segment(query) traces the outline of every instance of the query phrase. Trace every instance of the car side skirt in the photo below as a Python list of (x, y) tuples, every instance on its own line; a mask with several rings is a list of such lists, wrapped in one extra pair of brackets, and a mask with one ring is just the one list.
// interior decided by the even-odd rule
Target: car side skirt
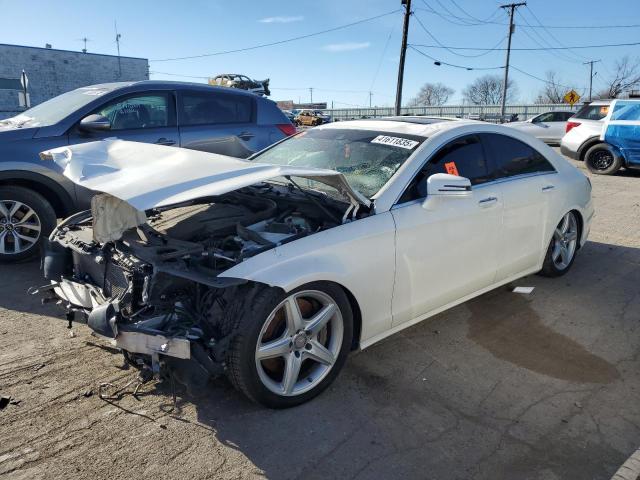
[(537, 267), (526, 270), (515, 275), (470, 294), (420, 316), (396, 326), (371, 338), (365, 340), (361, 340), (359, 349), (363, 350), (387, 337), (406, 329), (442, 312), (454, 307), (467, 301), (497, 288), (525, 276), (538, 272), (541, 267)]

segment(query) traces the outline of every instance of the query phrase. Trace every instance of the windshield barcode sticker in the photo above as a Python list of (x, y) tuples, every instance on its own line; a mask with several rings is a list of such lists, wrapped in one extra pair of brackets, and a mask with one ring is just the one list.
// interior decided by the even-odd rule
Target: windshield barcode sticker
[(404, 138), (383, 135), (379, 135), (370, 142), (375, 143), (387, 145), (394, 146), (410, 150), (416, 147), (420, 142)]

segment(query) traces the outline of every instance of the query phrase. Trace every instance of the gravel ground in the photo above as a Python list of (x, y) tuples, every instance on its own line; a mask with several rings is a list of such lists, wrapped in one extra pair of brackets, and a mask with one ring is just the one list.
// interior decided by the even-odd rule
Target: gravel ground
[(36, 263), (0, 266), (0, 393), (15, 400), (0, 411), (0, 477), (11, 479), (70, 478), (158, 478), (187, 479), (267, 478), (540, 479), (608, 479), (640, 444), (640, 294), (640, 174), (622, 173), (614, 177), (592, 177), (597, 214), (588, 245), (581, 250), (570, 274), (557, 280), (531, 276), (517, 284), (536, 287), (532, 295), (518, 295), (501, 288), (435, 317), (352, 356), (334, 385), (315, 401), (288, 411), (269, 411), (249, 403), (223, 380), (177, 387), (176, 408), (168, 385), (147, 384), (137, 398), (130, 395), (108, 402), (97, 397), (99, 383), (126, 384), (137, 374), (123, 365), (121, 356), (92, 336), (84, 325), (75, 327), (71, 338), (58, 308), (42, 305), (24, 293), (28, 287), (42, 283)]

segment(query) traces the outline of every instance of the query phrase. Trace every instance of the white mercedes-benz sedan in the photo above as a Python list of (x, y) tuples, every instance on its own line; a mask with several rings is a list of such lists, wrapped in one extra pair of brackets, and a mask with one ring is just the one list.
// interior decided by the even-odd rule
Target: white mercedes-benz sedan
[(304, 131), (253, 156), (248, 161), (184, 149), (111, 140), (61, 148), (41, 153), (42, 160), (59, 163), (68, 179), (95, 192), (91, 209), (63, 220), (48, 240), (42, 268), (48, 284), (33, 290), (67, 306), (67, 320), (85, 322), (97, 334), (111, 340), (134, 365), (158, 376), (189, 364), (194, 371), (226, 376), (249, 398), (268, 407), (283, 408), (300, 404), (319, 394), (335, 379), (352, 349), (364, 349), (386, 337), (485, 292), (532, 273), (559, 277), (567, 272), (588, 235), (593, 213), (590, 181), (543, 142), (514, 129), (471, 121), (428, 122), (395, 120), (338, 122)]

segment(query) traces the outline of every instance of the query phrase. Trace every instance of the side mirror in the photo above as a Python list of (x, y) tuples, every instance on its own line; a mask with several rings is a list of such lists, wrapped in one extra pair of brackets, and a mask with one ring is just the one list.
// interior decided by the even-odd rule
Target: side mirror
[(79, 124), (79, 128), (85, 131), (107, 131), (111, 129), (111, 125), (109, 120), (105, 117), (101, 115), (97, 114), (92, 114), (82, 119)]
[(466, 197), (471, 195), (471, 182), (468, 178), (442, 173), (438, 173), (430, 176), (427, 180), (427, 199), (432, 196), (445, 197)]

